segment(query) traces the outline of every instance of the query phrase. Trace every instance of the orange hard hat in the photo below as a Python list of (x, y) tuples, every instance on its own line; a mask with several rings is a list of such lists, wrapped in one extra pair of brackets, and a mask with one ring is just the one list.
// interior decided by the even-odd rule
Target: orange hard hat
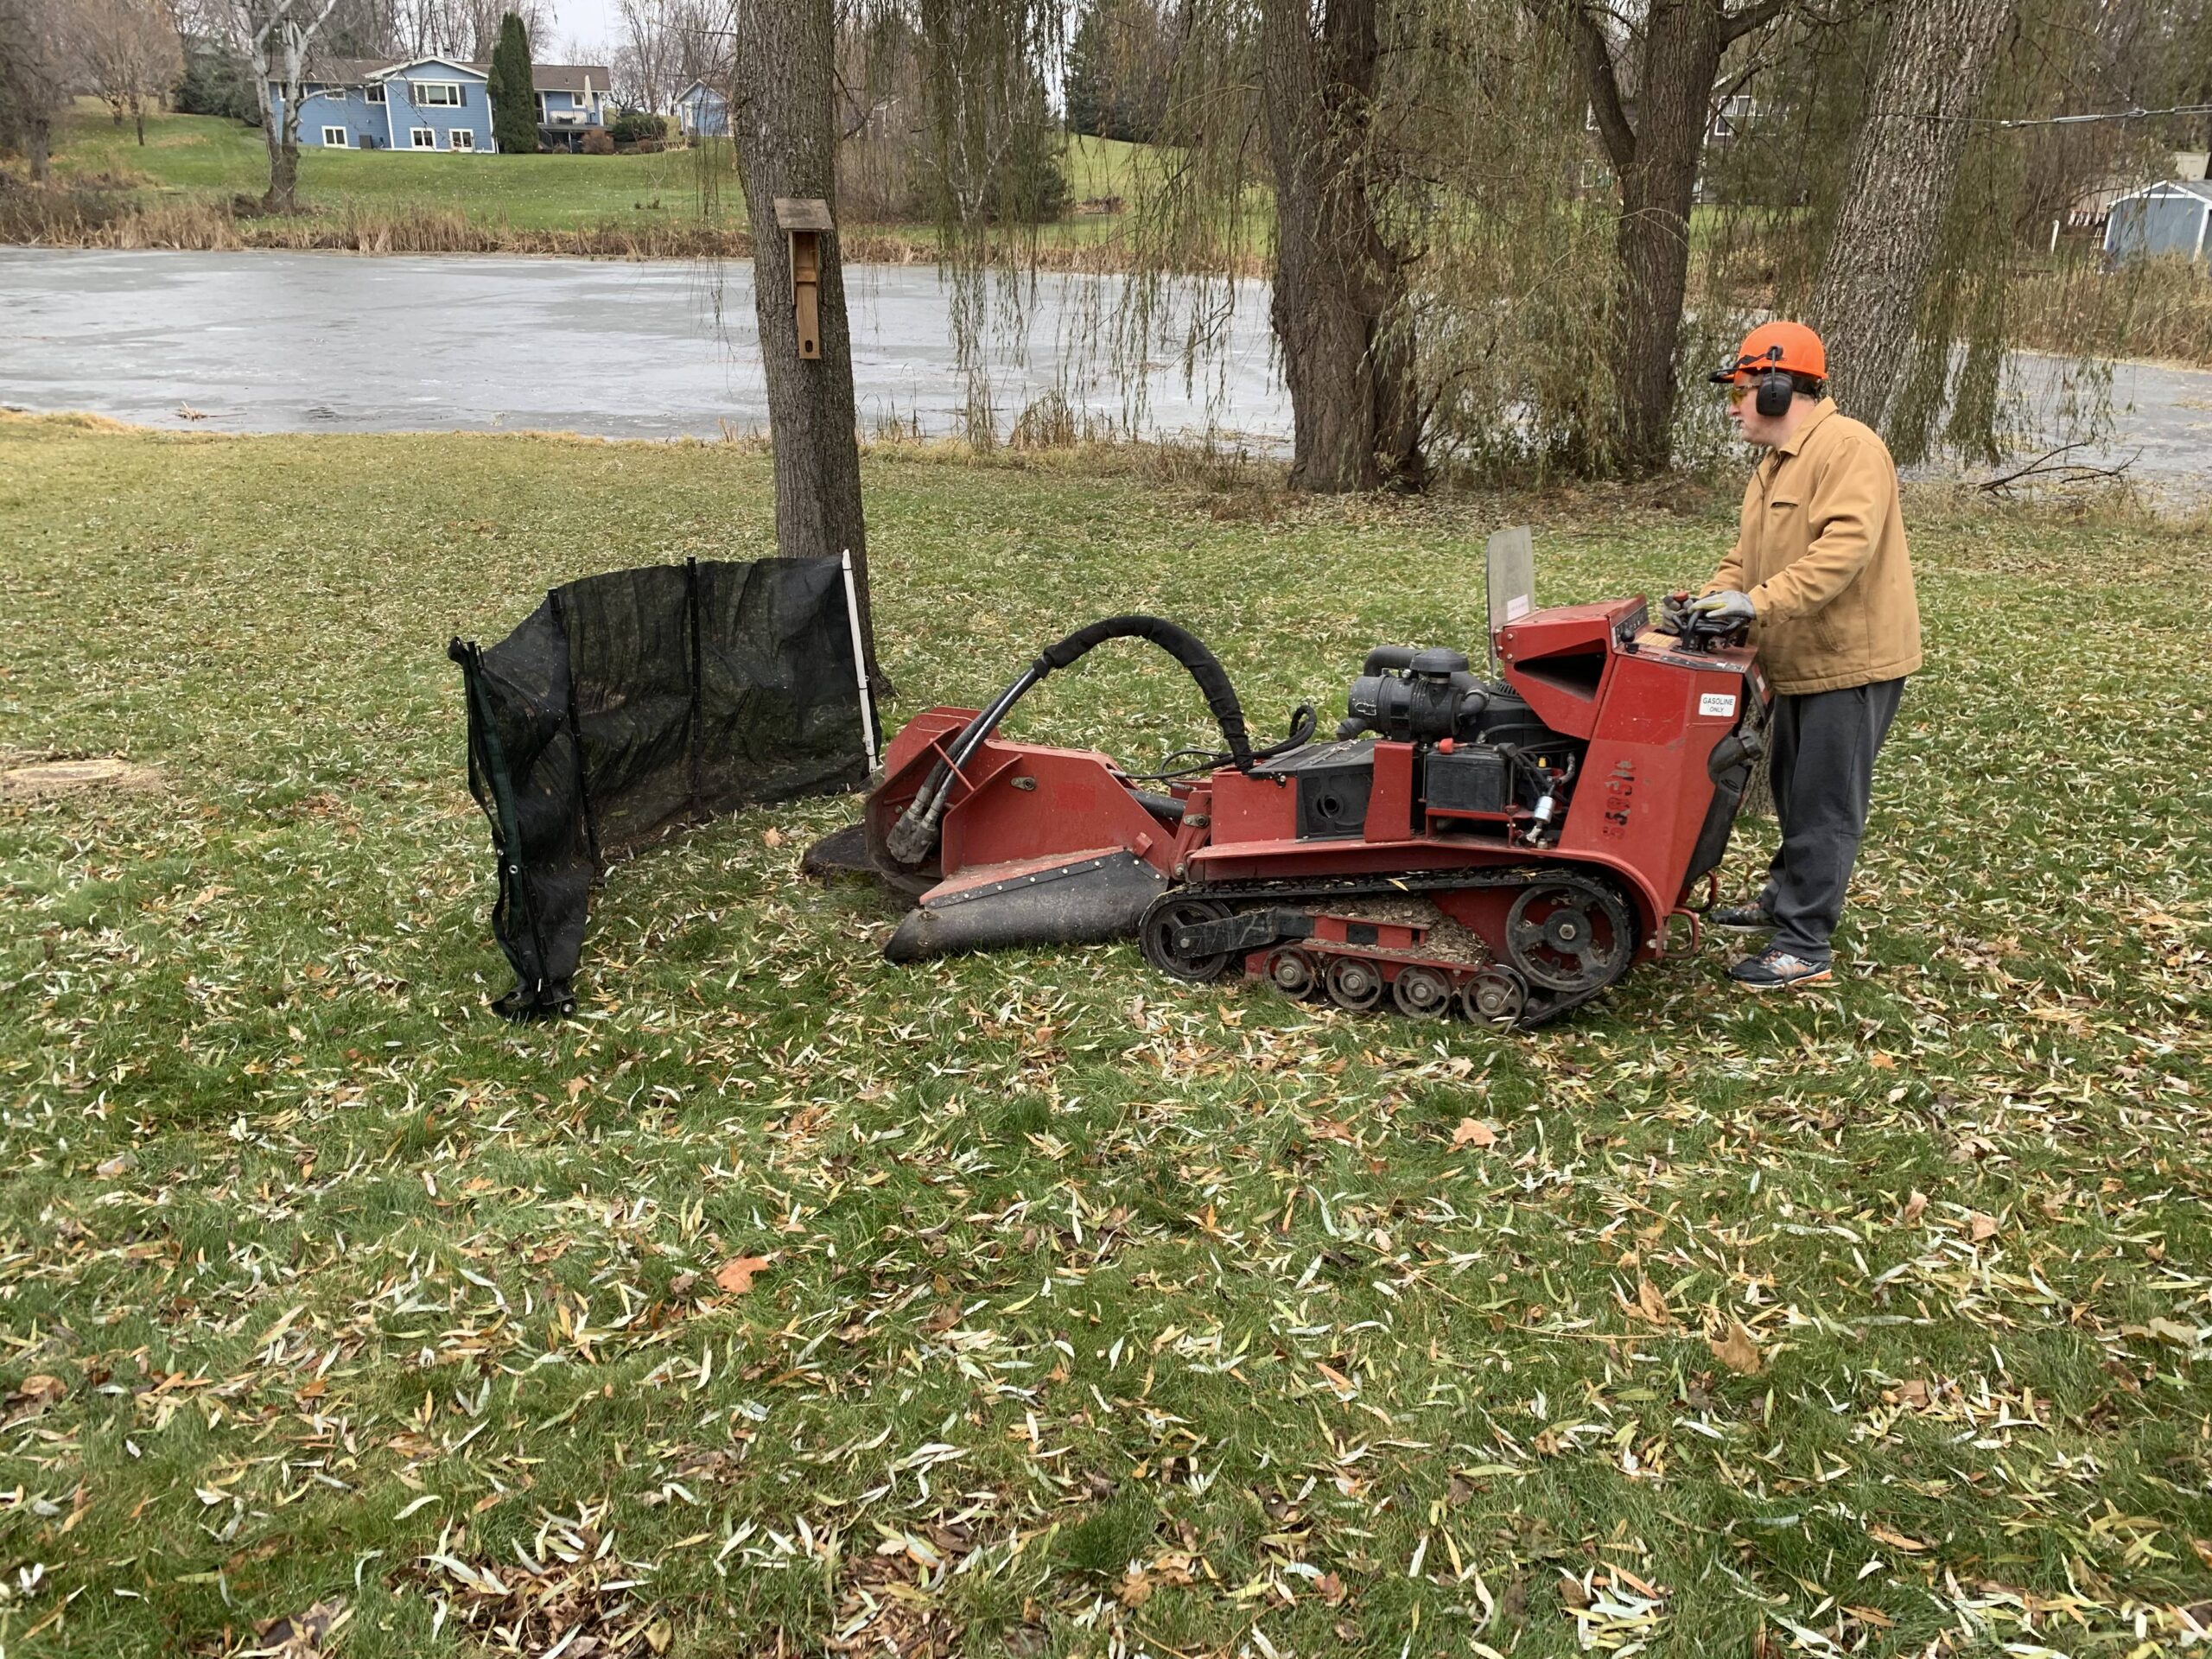
[(1757, 375), (1778, 370), (1818, 380), (1826, 379), (1826, 356), (1823, 343), (1814, 329), (1794, 321), (1775, 321), (1758, 325), (1745, 336), (1735, 357), (1725, 360), (1719, 371), (1708, 377), (1713, 384), (1747, 383)]

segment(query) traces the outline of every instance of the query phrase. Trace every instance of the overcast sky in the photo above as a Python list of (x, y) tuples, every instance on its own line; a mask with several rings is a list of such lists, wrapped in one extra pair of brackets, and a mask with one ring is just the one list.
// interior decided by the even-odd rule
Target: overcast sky
[(605, 64), (612, 54), (619, 34), (615, 0), (555, 0), (556, 24), (555, 37), (564, 54), (570, 41), (586, 48), (585, 60)]

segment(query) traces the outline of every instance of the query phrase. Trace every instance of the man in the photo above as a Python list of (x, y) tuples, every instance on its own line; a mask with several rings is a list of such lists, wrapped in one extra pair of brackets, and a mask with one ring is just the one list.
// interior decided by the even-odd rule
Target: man
[(1762, 324), (1711, 379), (1728, 386), (1729, 416), (1745, 440), (1765, 450), (1745, 491), (1737, 542), (1692, 608), (1723, 619), (1749, 622), (1762, 665), (1777, 694), (1769, 734), (1772, 792), (1783, 838), (1756, 903), (1715, 912), (1715, 925), (1742, 933), (1771, 932), (1767, 948), (1733, 964), (1729, 977), (1750, 989), (1776, 989), (1830, 980), (1831, 944), (1868, 814), (1874, 762), (1897, 709), (1906, 677), (1922, 666), (1919, 620), (1893, 461), (1878, 434), (1840, 413), (1825, 393), (1826, 350), (1813, 329), (1791, 321)]

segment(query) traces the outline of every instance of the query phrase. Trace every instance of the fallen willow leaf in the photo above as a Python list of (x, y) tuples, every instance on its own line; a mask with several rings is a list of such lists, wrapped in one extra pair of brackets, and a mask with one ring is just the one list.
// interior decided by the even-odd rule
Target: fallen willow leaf
[(1877, 1524), (1868, 1528), (1868, 1535), (1876, 1541), (1907, 1554), (1926, 1553), (1931, 1547), (1929, 1543), (1910, 1537), (1883, 1525)]
[(1480, 1149), (1495, 1147), (1497, 1138), (1496, 1132), (1487, 1124), (1470, 1117), (1462, 1119), (1453, 1132), (1452, 1145), (1455, 1151), (1471, 1146)]
[(721, 1289), (732, 1294), (744, 1294), (750, 1291), (754, 1275), (770, 1265), (766, 1258), (748, 1255), (734, 1258), (723, 1264), (715, 1274), (715, 1281)]
[(1764, 1357), (1750, 1332), (1740, 1321), (1732, 1321), (1728, 1333), (1721, 1338), (1708, 1338), (1708, 1347), (1713, 1357), (1730, 1370), (1742, 1375), (1756, 1375), (1764, 1368)]

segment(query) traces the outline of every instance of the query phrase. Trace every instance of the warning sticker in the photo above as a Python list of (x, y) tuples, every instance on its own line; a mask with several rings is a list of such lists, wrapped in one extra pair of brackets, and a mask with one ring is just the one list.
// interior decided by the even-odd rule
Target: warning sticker
[(1705, 693), (1700, 695), (1699, 710), (1700, 716), (1732, 716), (1736, 713), (1737, 697), (1733, 693)]

